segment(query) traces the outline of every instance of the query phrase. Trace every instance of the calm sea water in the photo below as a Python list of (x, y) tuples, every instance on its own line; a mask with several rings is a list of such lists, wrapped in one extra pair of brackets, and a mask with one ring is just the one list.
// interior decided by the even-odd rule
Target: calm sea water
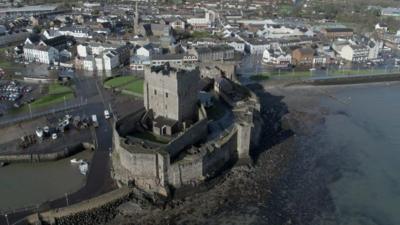
[(340, 177), (329, 184), (329, 191), (335, 207), (335, 220), (341, 224), (366, 225), (370, 224), (393, 225), (400, 224), (400, 100), (400, 84), (384, 84), (376, 86), (363, 86), (347, 87), (334, 93), (339, 99), (347, 99), (348, 104), (339, 104), (335, 102), (326, 102), (322, 104), (332, 109), (339, 109), (338, 113), (328, 116), (326, 122), (326, 129), (321, 136), (323, 140), (331, 146), (332, 151), (338, 150), (337, 165)]
[(83, 158), (88, 159), (92, 155), (88, 150), (72, 157), (54, 162), (36, 163), (37, 164), (25, 163), (21, 163), (11, 164), (0, 169), (0, 210), (5, 209), (12, 209), (30, 206), (42, 203), (50, 199), (55, 199), (63, 196), (67, 193), (75, 192), (85, 184), (85, 177), (79, 173), (78, 166), (70, 164), (70, 158)]
[(320, 97), (320, 105), (325, 113), (324, 122), (315, 128), (315, 134), (311, 136), (297, 136), (297, 151), (295, 159), (291, 165), (288, 173), (279, 181), (274, 189), (272, 199), (267, 202), (261, 214), (265, 219), (258, 224), (338, 225), (400, 225), (400, 83), (384, 84), (356, 85), (331, 88), (326, 91), (337, 98), (325, 97)]

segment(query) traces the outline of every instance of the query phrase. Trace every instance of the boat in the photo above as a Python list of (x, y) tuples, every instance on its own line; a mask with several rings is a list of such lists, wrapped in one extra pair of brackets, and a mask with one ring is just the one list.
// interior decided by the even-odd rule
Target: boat
[(81, 174), (86, 176), (89, 168), (88, 165), (88, 163), (83, 161), (83, 163), (82, 161), (79, 165), (79, 169), (81, 173)]
[(79, 164), (83, 162), (83, 160), (78, 160), (75, 158), (74, 158), (70, 160), (71, 164)]

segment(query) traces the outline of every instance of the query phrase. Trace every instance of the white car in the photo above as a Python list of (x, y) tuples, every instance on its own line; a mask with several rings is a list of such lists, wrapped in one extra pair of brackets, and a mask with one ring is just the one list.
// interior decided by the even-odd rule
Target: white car
[(59, 137), (58, 136), (57, 133), (53, 133), (52, 135), (52, 139), (55, 140)]
[(105, 119), (110, 119), (111, 115), (110, 117), (110, 112), (107, 110), (105, 110), (104, 113)]

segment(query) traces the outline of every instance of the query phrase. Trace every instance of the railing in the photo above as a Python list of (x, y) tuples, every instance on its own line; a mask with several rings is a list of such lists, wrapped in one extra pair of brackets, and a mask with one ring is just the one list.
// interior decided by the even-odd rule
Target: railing
[(0, 122), (0, 127), (4, 127), (9, 125), (12, 124), (16, 123), (33, 119), (44, 116), (68, 110), (81, 107), (87, 104), (88, 103), (87, 99), (84, 101), (82, 101), (78, 103), (74, 103), (57, 108), (41, 112), (35, 113), (30, 114), (22, 116), (15, 118), (5, 120)]

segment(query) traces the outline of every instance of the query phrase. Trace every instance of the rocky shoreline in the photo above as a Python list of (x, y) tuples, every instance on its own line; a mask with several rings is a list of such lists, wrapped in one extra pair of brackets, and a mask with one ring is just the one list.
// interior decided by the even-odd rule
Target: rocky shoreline
[(252, 154), (254, 164), (236, 166), (218, 178), (211, 181), (208, 188), (201, 188), (195, 193), (186, 197), (175, 198), (161, 207), (142, 208), (128, 212), (119, 210), (121, 212), (107, 225), (126, 224), (207, 224), (275, 224), (268, 217), (261, 215), (266, 201), (274, 195), (274, 187), (282, 174), (286, 173), (289, 164), (295, 155), (294, 147), (295, 137), (294, 132), (289, 128), (302, 118), (296, 118), (299, 114), (289, 114), (288, 107), (283, 101), (281, 96), (275, 96), (265, 91), (261, 85), (248, 86), (260, 97), (262, 106), (261, 115), (264, 125), (262, 133), (264, 137), (258, 147)]

